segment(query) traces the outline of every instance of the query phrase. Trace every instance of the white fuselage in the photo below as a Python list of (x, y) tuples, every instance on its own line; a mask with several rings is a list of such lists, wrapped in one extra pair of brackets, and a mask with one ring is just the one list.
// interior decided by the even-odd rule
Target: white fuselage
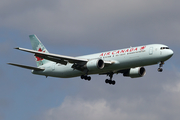
[[(134, 47), (116, 50), (99, 53), (88, 55), (76, 57), (79, 58), (84, 58), (89, 60), (96, 59), (101, 59), (105, 61), (108, 61), (115, 62), (111, 65), (104, 65), (106, 66), (102, 69), (99, 69), (87, 72), (89, 73), (87, 74), (98, 74), (110, 72), (115, 72), (121, 70), (133, 68), (138, 67), (151, 65), (159, 63), (159, 62), (168, 60), (173, 54), (173, 51), (166, 46), (167, 45), (157, 44), (153, 44), (149, 45)], [(84, 74), (84, 72), (74, 69), (72, 67), (73, 64), (69, 63), (67, 65), (57, 64), (54, 62), (50, 62), (46, 64), (41, 66), (40, 68), (44, 68), (46, 70), (42, 71), (37, 71), (33, 70), (32, 73), (35, 74), (48, 76), (64, 78), (67, 78), (80, 76)], [(166, 48), (168, 49), (161, 49), (162, 47)]]

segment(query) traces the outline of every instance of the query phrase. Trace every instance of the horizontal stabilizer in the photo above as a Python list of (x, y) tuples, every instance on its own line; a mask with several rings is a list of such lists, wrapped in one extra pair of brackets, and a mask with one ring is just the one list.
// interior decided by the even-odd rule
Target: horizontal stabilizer
[(45, 69), (33, 67), (24, 65), (17, 64), (11, 63), (7, 63), (7, 64), (19, 67), (32, 70), (41, 71), (45, 70)]

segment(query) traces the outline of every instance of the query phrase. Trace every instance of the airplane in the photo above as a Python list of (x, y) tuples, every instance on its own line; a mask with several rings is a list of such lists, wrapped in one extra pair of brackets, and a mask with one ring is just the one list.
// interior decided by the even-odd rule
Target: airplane
[(105, 75), (109, 76), (109, 79), (106, 79), (105, 82), (106, 83), (113, 85), (115, 85), (116, 81), (112, 79), (114, 74), (122, 73), (124, 77), (129, 77), (134, 78), (143, 77), (146, 73), (144, 66), (159, 64), (158, 72), (162, 72), (163, 71), (162, 67), (165, 61), (172, 57), (173, 53), (173, 52), (168, 46), (161, 44), (153, 44), (127, 48), (98, 53), (94, 54), (87, 55), (75, 57), (68, 56), (49, 53), (47, 49), (45, 47), (37, 37), (36, 35), (29, 35), (32, 47), (32, 49), (34, 50), (17, 47), (15, 49), (27, 52), (34, 54), (37, 66), (38, 67), (33, 67), (25, 65), (10, 63), (7, 64), (31, 70), (33, 74), (46, 76), (46, 79), (48, 76), (52, 77), (65, 78), (69, 78), (76, 77), (80, 76), (81, 79), (84, 79), (90, 81), (91, 79), (90, 75), (94, 74)]

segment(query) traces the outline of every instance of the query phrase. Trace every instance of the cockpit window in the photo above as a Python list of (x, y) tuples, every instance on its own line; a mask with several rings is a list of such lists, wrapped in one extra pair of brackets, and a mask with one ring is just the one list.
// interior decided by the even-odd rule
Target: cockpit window
[(162, 47), (160, 48), (161, 50), (166, 49), (170, 49), (167, 47)]

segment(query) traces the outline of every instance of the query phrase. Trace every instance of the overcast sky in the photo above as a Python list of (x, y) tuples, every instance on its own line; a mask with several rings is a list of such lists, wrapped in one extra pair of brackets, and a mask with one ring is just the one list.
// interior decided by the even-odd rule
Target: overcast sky
[[(91, 120), (146, 120), (180, 120), (180, 63), (180, 53), (179, 49), (180, 41), (180, 1), (174, 0), (151, 0), (147, 1), (143, 0), (55, 0), (33, 0), (29, 1), (21, 0), (1, 0), (0, 3), (0, 85), (0, 120), (12, 120), (16, 119), (21, 120)], [(76, 56), (105, 51), (126, 48), (130, 46), (144, 45), (154, 43), (159, 43), (167, 45), (174, 51), (173, 57), (165, 63), (162, 74), (157, 72), (158, 65), (145, 67), (147, 72), (145, 77), (133, 79), (124, 77), (120, 74), (113, 76), (116, 81), (115, 87), (105, 83), (106, 76), (93, 75), (90, 82), (82, 80), (79, 77), (67, 79), (59, 78), (46, 78), (43, 76), (32, 75), (31, 71), (7, 65), (6, 62), (12, 62), (34, 66), (36, 65), (32, 54), (26, 53), (12, 49), (17, 46), (32, 49), (28, 36), (35, 33), (50, 52), (63, 55)]]

